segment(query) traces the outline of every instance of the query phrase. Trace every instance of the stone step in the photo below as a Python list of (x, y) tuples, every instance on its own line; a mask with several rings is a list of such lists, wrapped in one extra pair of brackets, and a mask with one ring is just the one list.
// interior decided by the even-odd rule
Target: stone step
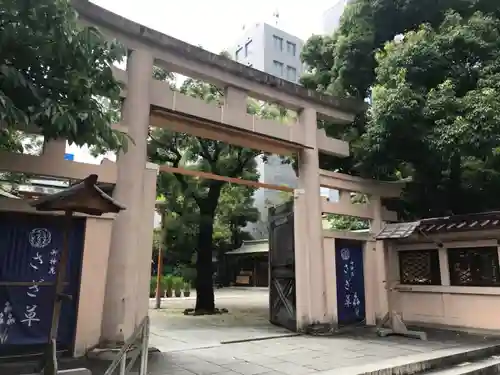
[[(430, 353), (424, 353), (408, 356), (404, 356), (380, 362), (360, 366), (340, 368), (322, 373), (322, 375), (392, 375), (441, 374), (441, 372), (431, 372), (439, 370), (442, 371), (452, 369), (459, 365), (468, 363), (472, 366), (477, 363), (480, 369), (479, 362), (489, 360), (494, 361), (496, 356), (500, 355), (500, 343), (492, 343), (492, 344), (477, 346), (453, 348), (434, 351)], [(493, 367), (494, 362), (486, 362), (486, 368), (490, 363)], [(484, 372), (484, 374), (496, 374), (496, 372)], [(449, 374), (461, 374), (460, 372), (453, 372)], [(483, 372), (478, 372), (478, 374), (483, 374)], [(463, 374), (469, 374), (465, 371)]]
[(500, 356), (493, 356), (482, 360), (470, 362), (464, 362), (447, 369), (424, 372), (423, 375), (487, 375), (500, 374)]
[[(89, 369), (79, 368), (77, 369), (73, 369), (61, 370), (56, 373), (59, 375), (59, 374), (64, 375), (92, 375), (92, 374)], [(31, 375), (41, 375), (38, 373), (36, 374), (28, 374)]]

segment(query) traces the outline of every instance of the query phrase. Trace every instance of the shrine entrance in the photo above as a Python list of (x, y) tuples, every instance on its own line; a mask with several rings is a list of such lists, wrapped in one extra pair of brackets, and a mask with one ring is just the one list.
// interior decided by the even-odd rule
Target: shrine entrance
[[(139, 176), (144, 176), (150, 126), (278, 155), (297, 155), (298, 182), (294, 191), (293, 211), (275, 211), (273, 215), (271, 241), (272, 322), (282, 325), (302, 330), (315, 323), (332, 324), (336, 319), (336, 279), (331, 250), (324, 247), (325, 238), (345, 238), (346, 234), (337, 232), (325, 233), (322, 227), (322, 214), (327, 213), (364, 218), (371, 221), (371, 233), (380, 231), (383, 221), (395, 221), (382, 206), (381, 198), (400, 196), (402, 184), (383, 183), (319, 169), (319, 154), (344, 158), (350, 156), (349, 142), (327, 136), (325, 129), (318, 128), (318, 121), (326, 121), (339, 125), (350, 125), (365, 108), (363, 101), (334, 98), (245, 66), (224, 56), (219, 56), (125, 19), (86, 0), (73, 1), (81, 22), (98, 27), (108, 37), (119, 40), (129, 50), (126, 70), (113, 67), (113, 74), (122, 84), (123, 108), (119, 126), (134, 140), (126, 152), (117, 159), (114, 198), (127, 206), (127, 210), (117, 216), (114, 222), (108, 263), (105, 304), (102, 315), (101, 340), (122, 341), (131, 336), (139, 321), (147, 314), (147, 299), (133, 293), (143, 287), (146, 291), (150, 270), (145, 264), (139, 271), (134, 259), (147, 256), (136, 245), (146, 240), (146, 230), (136, 230), (144, 216), (144, 210), (154, 206), (154, 197), (145, 199), (145, 185)], [(385, 270), (383, 247), (380, 243), (375, 251), (366, 254), (376, 266), (364, 271), (373, 290), (365, 294), (371, 299), (367, 304), (367, 322), (372, 325), (380, 312), (374, 309), (387, 310), (387, 292), (382, 281)], [(204, 81), (217, 87), (223, 95), (220, 102), (207, 102), (197, 97), (192, 97), (172, 88), (168, 82), (157, 80), (153, 73), (156, 67)], [(249, 114), (248, 103), (249, 98), (278, 105), (298, 115), (286, 124)], [(236, 183), (238, 179), (189, 170), (180, 170), (173, 165), (159, 167), (160, 171), (178, 173)], [(321, 186), (339, 190), (339, 201), (324, 201), (319, 194)], [(366, 194), (369, 198), (366, 203), (354, 204), (351, 193)], [(134, 278), (128, 277), (130, 273), (137, 274), (142, 283), (139, 288)], [(353, 259), (361, 259), (352, 246)], [(346, 313), (345, 322), (355, 318)]]
[[(292, 200), (278, 206), (269, 208), (269, 234), (268, 243), (269, 249), (268, 253), (269, 271), (269, 320), (272, 324), (277, 325), (292, 331), (297, 331), (296, 294), (295, 260), (294, 217), (294, 201)], [(160, 171), (170, 173), (176, 173), (197, 178), (217, 180), (229, 183), (286, 192), (291, 193), (295, 190), (287, 186), (269, 184), (238, 178), (216, 175), (211, 173), (180, 168), (165, 165), (160, 167)]]

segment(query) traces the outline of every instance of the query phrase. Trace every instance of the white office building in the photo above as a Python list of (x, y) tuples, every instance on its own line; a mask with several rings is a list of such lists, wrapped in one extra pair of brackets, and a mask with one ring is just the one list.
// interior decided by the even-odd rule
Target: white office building
[(243, 64), (292, 82), (297, 83), (303, 71), (300, 59), (300, 53), (304, 43), (301, 39), (266, 23), (258, 23), (249, 27), (245, 27), (242, 34), (237, 41), (228, 51), (233, 59)]
[(352, 0), (335, 0), (333, 5), (323, 13), (322, 21), (323, 23), (323, 33), (329, 35), (333, 34), (340, 24), (340, 20), (346, 6)]

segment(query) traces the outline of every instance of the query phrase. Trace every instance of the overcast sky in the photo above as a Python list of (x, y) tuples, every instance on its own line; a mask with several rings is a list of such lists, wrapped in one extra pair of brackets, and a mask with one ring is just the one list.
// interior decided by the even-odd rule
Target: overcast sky
[[(334, 4), (336, 0), (312, 0), (307, 2), (284, 0), (256, 0), (244, 2), (233, 0), (116, 0), (92, 0), (96, 4), (141, 24), (194, 45), (200, 45), (211, 52), (218, 53), (235, 43), (239, 34), (243, 32), (243, 27), (259, 22), (277, 23), (273, 15), (277, 10), (280, 16), (277, 26), (287, 32), (297, 36), (305, 40), (315, 33), (321, 33), (323, 12)], [(91, 157), (86, 149), (79, 149), (73, 146), (67, 151), (75, 155), (75, 161), (96, 163), (98, 161)]]
[(234, 0), (127, 0), (93, 0), (93, 2), (125, 17), (161, 32), (195, 45), (200, 45), (211, 52), (218, 53), (230, 46), (235, 42), (244, 25), (250, 25), (257, 22), (275, 22), (273, 15), (277, 9), (280, 16), (278, 27), (303, 39), (307, 39), (312, 34), (321, 32), (321, 17), (323, 12), (333, 4), (335, 0), (292, 1), (288, 0), (256, 0), (243, 2)]

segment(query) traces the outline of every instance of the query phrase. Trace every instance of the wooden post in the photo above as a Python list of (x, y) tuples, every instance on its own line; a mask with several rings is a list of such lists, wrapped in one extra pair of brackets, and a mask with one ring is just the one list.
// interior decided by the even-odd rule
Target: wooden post
[(254, 255), (253, 257), (253, 286), (256, 287), (257, 285), (257, 259)]
[(161, 306), (161, 279), (163, 271), (163, 251), (162, 253), (163, 244), (161, 244), (158, 249), (157, 270), (156, 292), (156, 301), (155, 308), (160, 310)]
[(61, 311), (63, 299), (71, 299), (71, 296), (64, 294), (65, 282), (69, 257), (69, 238), (73, 213), (72, 211), (65, 211), (65, 220), (63, 234), (63, 247), (61, 253), (61, 257), (57, 266), (56, 273), (55, 291), (51, 327), (42, 367), (44, 375), (56, 375), (58, 371), (56, 341), (57, 343), (58, 330)]
[(165, 231), (165, 220), (166, 216), (165, 209), (163, 203), (161, 209), (161, 235), (160, 244), (158, 249), (157, 270), (156, 294), (155, 296), (156, 298), (155, 308), (160, 310), (161, 306), (161, 278), (163, 274), (163, 249), (166, 229)]

